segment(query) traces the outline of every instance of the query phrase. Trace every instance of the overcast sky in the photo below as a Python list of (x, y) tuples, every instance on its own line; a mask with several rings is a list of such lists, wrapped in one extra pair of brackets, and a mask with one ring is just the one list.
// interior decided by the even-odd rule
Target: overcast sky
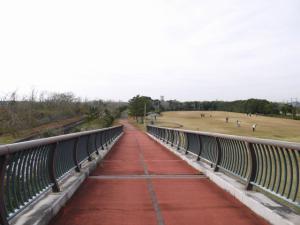
[(167, 99), (190, 100), (225, 100), (244, 99), (252, 97), (280, 101), (296, 97), (300, 100), (300, 0), (294, 0), (228, 0), (184, 0), (180, 1), (172, 0), (118, 0), (96, 1), (58, 0), (45, 1), (19, 0), (2, 0), (0, 6), (0, 95), (17, 89), (19, 94), (28, 93), (30, 89), (64, 92), (71, 91), (80, 97), (126, 100), (137, 94), (147, 95), (157, 98), (162, 94)]

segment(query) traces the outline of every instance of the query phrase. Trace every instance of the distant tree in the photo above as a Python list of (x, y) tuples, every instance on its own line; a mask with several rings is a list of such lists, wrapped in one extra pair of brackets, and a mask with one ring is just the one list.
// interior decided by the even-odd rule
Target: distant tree
[(99, 115), (99, 111), (97, 107), (93, 105), (89, 107), (89, 111), (87, 115), (88, 120), (91, 120), (89, 121), (96, 119)]
[(114, 120), (114, 118), (109, 110), (105, 109), (104, 112), (103, 121), (103, 125), (104, 127), (108, 127), (112, 125)]
[(136, 120), (138, 123), (138, 118), (140, 117), (142, 118), (142, 122), (144, 122), (144, 111), (146, 106), (146, 112), (153, 110), (152, 101), (152, 100), (150, 97), (137, 95), (138, 96), (136, 96), (129, 100), (128, 107), (129, 111), (129, 115), (134, 116)]
[(264, 99), (248, 99), (248, 100), (224, 101), (194, 101), (180, 102), (176, 100), (170, 100), (158, 103), (164, 107), (159, 108), (163, 111), (169, 111), (186, 110), (184, 111), (192, 110), (215, 111), (226, 111), (233, 112), (258, 114), (273, 115), (280, 115), (281, 112), (284, 116), (288, 114), (293, 116), (293, 118), (297, 118), (297, 109), (293, 106), (280, 103), (271, 102)]

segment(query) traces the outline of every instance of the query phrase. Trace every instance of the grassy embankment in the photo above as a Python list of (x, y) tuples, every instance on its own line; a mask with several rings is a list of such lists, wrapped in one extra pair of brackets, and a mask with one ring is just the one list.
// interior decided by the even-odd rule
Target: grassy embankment
[[(262, 138), (282, 140), (296, 142), (300, 142), (300, 121), (295, 120), (253, 115), (250, 117), (245, 114), (228, 112), (214, 111), (174, 111), (170, 112), (165, 112), (156, 120), (156, 125), (161, 126), (176, 128), (195, 130), (208, 132), (212, 132), (244, 136), (248, 136)], [(252, 124), (258, 124), (255, 132), (252, 131)], [(241, 124), (240, 128), (235, 125), (238, 119)], [(225, 122), (227, 116), (229, 119), (229, 123)], [(201, 114), (205, 114), (205, 117), (201, 118)]]
[[(0, 143), (3, 144), (7, 144), (15, 142), (17, 140), (34, 135), (42, 134), (49, 131), (59, 129), (65, 125), (78, 121), (81, 117), (76, 117), (68, 119), (53, 122), (42, 125), (31, 129), (27, 129), (19, 132), (17, 136), (14, 136), (10, 134), (5, 134), (0, 136)], [(99, 119), (94, 119), (96, 120), (87, 121), (80, 125), (73, 128), (70, 132), (77, 132), (89, 130), (100, 129), (105, 127), (103, 120)], [(113, 126), (119, 125), (119, 124), (118, 120), (115, 120), (112, 125)], [(53, 135), (58, 135), (61, 133), (57, 132), (53, 132)]]
[(40, 126), (39, 126), (29, 129), (22, 130), (17, 133), (17, 135), (8, 134), (4, 134), (0, 136), (0, 143), (5, 144), (11, 143), (19, 139), (27, 137), (44, 133), (50, 130), (58, 129), (64, 126), (65, 125), (78, 121), (82, 117), (78, 116), (77, 117), (73, 117), (68, 119), (60, 120), (49, 123), (44, 124)]

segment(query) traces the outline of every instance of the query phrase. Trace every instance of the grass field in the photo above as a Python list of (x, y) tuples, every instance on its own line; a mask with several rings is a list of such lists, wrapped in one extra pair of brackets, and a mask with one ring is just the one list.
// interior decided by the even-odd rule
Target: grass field
[[(228, 112), (214, 111), (176, 111), (172, 112), (164, 112), (161, 116), (157, 118), (156, 125), (161, 126), (176, 128), (195, 130), (208, 132), (212, 132), (236, 135), (245, 136), (249, 136), (263, 138), (282, 140), (296, 142), (300, 142), (300, 121), (295, 120), (253, 115), (250, 117), (245, 114)], [(256, 131), (252, 132), (252, 125), (257, 123)], [(241, 125), (237, 128), (236, 121), (239, 120)], [(226, 122), (226, 117), (230, 118), (227, 124)], [(201, 114), (205, 114), (205, 117), (201, 118)]]

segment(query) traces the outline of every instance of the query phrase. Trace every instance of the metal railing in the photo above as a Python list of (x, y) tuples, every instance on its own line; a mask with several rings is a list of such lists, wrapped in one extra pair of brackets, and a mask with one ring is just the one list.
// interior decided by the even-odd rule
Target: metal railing
[(122, 132), (124, 126), (115, 126), (115, 127), (69, 134), (23, 142), (0, 146), (0, 225), (7, 225), (9, 220), (46, 192), (48, 191), (59, 192), (60, 190), (59, 182), (70, 172), (75, 169), (79, 173), (83, 163), (87, 161), (92, 161), (95, 155), (99, 154), (99, 150), (105, 148), (117, 138)]
[(262, 191), (269, 196), (274, 198), (282, 203), (295, 209), (299, 212), (300, 206), (299, 180), (300, 156), (300, 144), (294, 143), (237, 136), (212, 133), (160, 127), (148, 125), (147, 128), (148, 133), (178, 149), (184, 149), (186, 154), (190, 153), (196, 156), (197, 160), (201, 160), (207, 163), (216, 171), (220, 171), (237, 178), (240, 182), (245, 184), (246, 189), (253, 189)]

